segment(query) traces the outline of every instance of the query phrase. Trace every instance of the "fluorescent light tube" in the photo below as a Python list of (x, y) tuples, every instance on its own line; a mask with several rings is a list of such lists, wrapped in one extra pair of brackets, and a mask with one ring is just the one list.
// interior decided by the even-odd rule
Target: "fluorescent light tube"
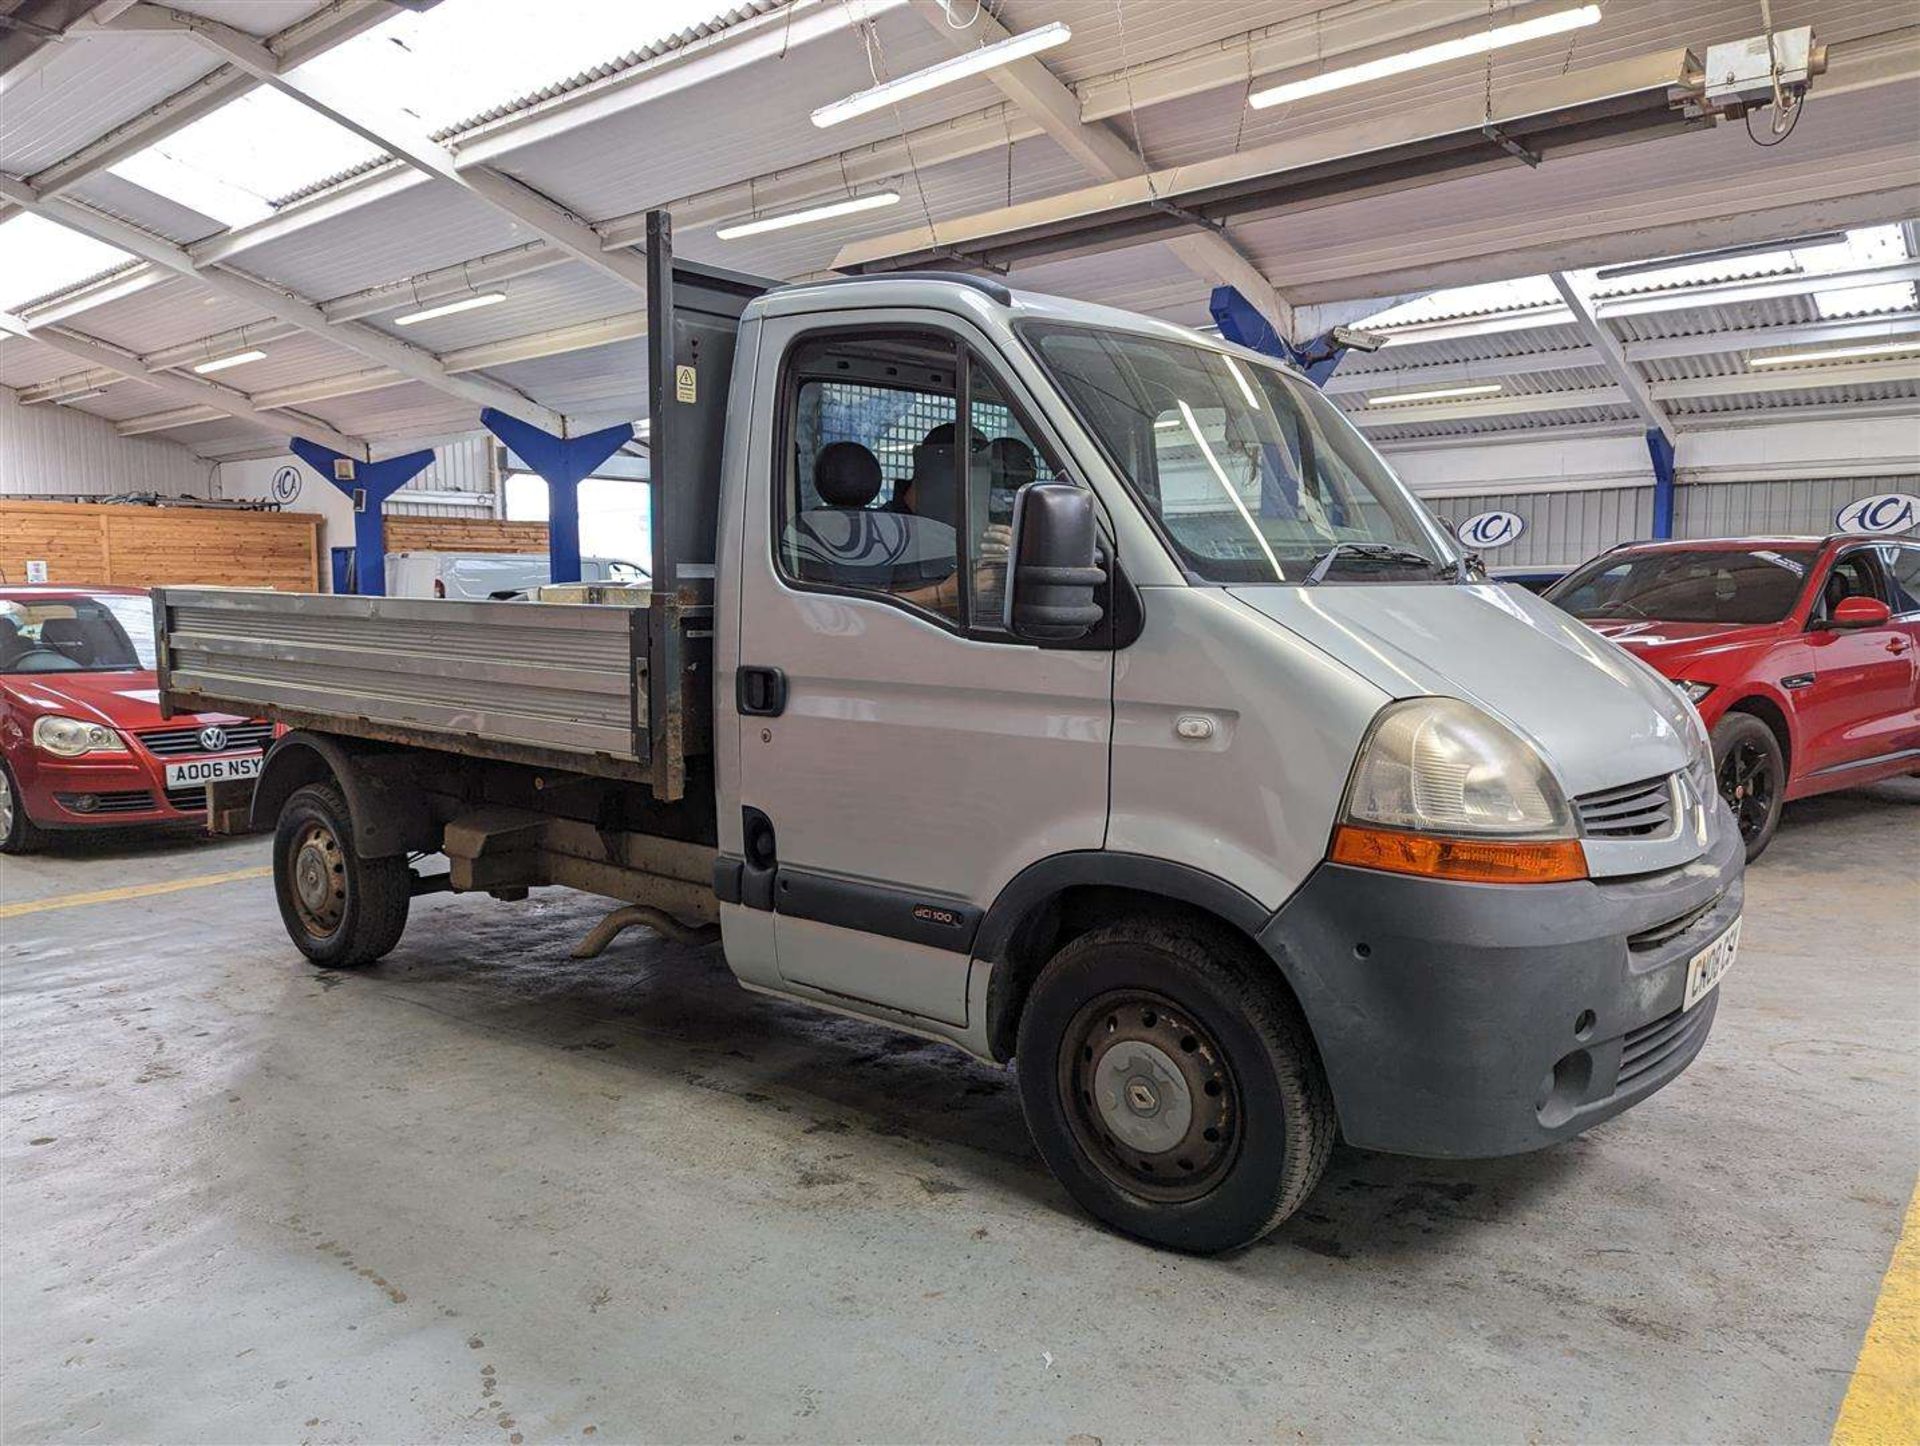
[(1369, 406), (1492, 395), (1503, 391), (1503, 384), (1495, 382), (1388, 394), (1371, 395), (1366, 399)]
[(93, 398), (105, 395), (106, 388), (94, 388), (84, 391), (55, 397), (50, 399), (57, 405), (70, 405), (79, 401)]
[(1852, 359), (1889, 357), (1920, 352), (1920, 339), (1901, 341), (1865, 342), (1792, 352), (1779, 352), (1748, 357), (1748, 365), (1755, 368)]
[(1266, 108), (1297, 100), (1593, 25), (1602, 18), (1600, 6), (1589, 4), (1399, 53), (1254, 92), (1247, 99), (1251, 108)]
[(816, 127), (825, 128), (1066, 43), (1072, 34), (1067, 24), (1056, 21), (889, 81), (814, 110), (810, 119)]
[(267, 354), (263, 349), (249, 349), (195, 365), (192, 369), (195, 373), (204, 375), (259, 360), (264, 359)]
[(393, 320), (394, 325), (405, 326), (432, 319), (492, 305), (506, 300), (506, 292), (497, 290), (469, 295), (455, 300), (396, 316)]
[(731, 223), (719, 228), (715, 233), (717, 239), (730, 240), (811, 223), (844, 215), (897, 205), (901, 198), (898, 192), (889, 190), (845, 199), (797, 211)]

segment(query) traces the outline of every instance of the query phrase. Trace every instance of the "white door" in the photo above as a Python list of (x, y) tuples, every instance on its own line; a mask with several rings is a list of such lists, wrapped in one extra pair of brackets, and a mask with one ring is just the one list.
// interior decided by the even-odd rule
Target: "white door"
[(1013, 641), (1000, 625), (1005, 566), (995, 553), (1018, 486), (1057, 475), (1058, 448), (1024, 420), (1034, 414), (997, 381), (980, 337), (964, 335), (957, 319), (879, 325), (872, 312), (767, 322), (765, 355), (779, 355), (778, 374), (759, 383), (775, 418), (766, 486), (749, 492), (741, 572), (739, 799), (772, 827), (774, 954), (783, 981), (964, 1025), (969, 951), (975, 925), (1002, 887), (1027, 864), (1057, 852), (1100, 848), (1106, 828), (1113, 654), (1103, 646), (1045, 650)]

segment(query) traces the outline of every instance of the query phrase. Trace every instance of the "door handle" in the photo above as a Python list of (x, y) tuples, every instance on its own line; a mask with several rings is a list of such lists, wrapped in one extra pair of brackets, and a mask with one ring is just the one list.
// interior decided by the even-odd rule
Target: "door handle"
[(787, 693), (786, 680), (782, 671), (772, 667), (742, 667), (737, 670), (736, 697), (738, 711), (744, 715), (773, 717), (784, 713)]

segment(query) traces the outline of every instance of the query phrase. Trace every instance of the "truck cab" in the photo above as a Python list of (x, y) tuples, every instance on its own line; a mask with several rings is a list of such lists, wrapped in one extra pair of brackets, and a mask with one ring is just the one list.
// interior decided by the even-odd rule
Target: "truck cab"
[[(687, 318), (656, 306), (652, 603), (615, 624), (560, 604), (512, 608), (485, 649), (485, 697), (457, 694), (470, 670), (439, 657), (506, 605), (339, 599), (331, 655), (364, 626), (377, 686), (334, 666), (319, 689), (300, 663), (315, 605), (197, 593), (159, 602), (167, 703), (247, 699), (290, 724), (251, 801), (256, 824), (277, 827), (276, 884), (294, 942), (322, 963), (362, 965), (394, 946), (410, 892), (569, 883), (612, 895), (669, 932), (713, 920), (741, 983), (1013, 1061), (1040, 1153), (1082, 1206), (1117, 1228), (1174, 1248), (1218, 1251), (1255, 1240), (1307, 1198), (1337, 1134), (1362, 1147), (1433, 1156), (1494, 1155), (1549, 1146), (1637, 1102), (1677, 1075), (1703, 1047), (1739, 935), (1742, 854), (1697, 715), (1670, 683), (1533, 595), (1487, 583), (1335, 407), (1293, 370), (1170, 324), (957, 276), (889, 275), (776, 287)], [(406, 855), (438, 847), (454, 861), (448, 877), (414, 879)], [(398, 680), (418, 667), (441, 675), (410, 704)], [(630, 744), (617, 708), (617, 678), (634, 687)], [(593, 717), (591, 746), (564, 726), (569, 706)], [(541, 661), (515, 662), (516, 638), (538, 634)], [(275, 654), (275, 608), (289, 614), (285, 655)], [(556, 639), (594, 637), (553, 667)]]

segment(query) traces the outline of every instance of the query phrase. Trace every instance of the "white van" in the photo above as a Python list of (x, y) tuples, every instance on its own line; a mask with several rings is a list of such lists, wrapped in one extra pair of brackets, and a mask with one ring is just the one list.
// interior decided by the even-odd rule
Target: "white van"
[[(514, 597), (550, 581), (550, 560), (547, 554), (502, 552), (468, 553), (433, 551), (390, 552), (386, 558), (386, 589), (388, 596), (449, 598), (482, 601)], [(582, 557), (580, 582), (646, 583), (648, 570), (637, 564), (612, 558)]]

